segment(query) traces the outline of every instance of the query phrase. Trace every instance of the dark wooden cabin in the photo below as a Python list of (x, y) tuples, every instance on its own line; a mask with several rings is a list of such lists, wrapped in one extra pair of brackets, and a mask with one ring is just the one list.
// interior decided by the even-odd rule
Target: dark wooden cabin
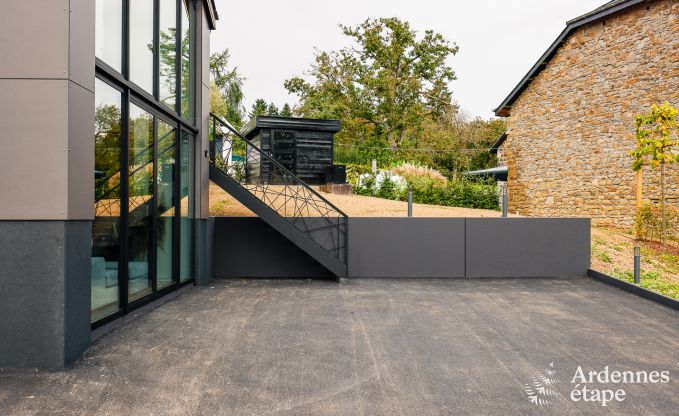
[[(341, 122), (337, 120), (316, 119), (264, 116), (257, 116), (245, 125), (242, 131), (243, 135), (308, 184), (326, 184), (326, 173), (333, 164), (333, 142), (334, 134), (341, 130)], [(270, 165), (253, 160), (248, 162), (248, 176), (250, 181), (260, 174), (270, 177)]]

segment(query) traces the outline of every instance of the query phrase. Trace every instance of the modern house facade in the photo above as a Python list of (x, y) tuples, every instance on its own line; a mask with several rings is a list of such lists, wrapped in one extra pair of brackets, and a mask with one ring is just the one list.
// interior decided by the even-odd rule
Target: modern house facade
[[(227, 122), (209, 112), (209, 35), (218, 20), (213, 0), (34, 0), (6, 3), (0, 15), (0, 134), (3, 146), (0, 163), (0, 368), (60, 369), (76, 360), (90, 347), (93, 338), (124, 321), (129, 314), (167, 299), (190, 285), (203, 285), (215, 277), (273, 277), (330, 278), (341, 281), (348, 277), (408, 278), (585, 276), (590, 254), (588, 219), (492, 218), (407, 218), (351, 218), (288, 168), (300, 169), (309, 159), (328, 160), (328, 137), (340, 127), (334, 121), (288, 120), (277, 156), (276, 144), (262, 149)], [(259, 218), (208, 218), (209, 183), (222, 188)], [(322, 140), (294, 154), (295, 164), (289, 163), (290, 145), (306, 146), (321, 133)], [(280, 120), (268, 120), (271, 136), (281, 129)]]
[(74, 360), (90, 345), (91, 331), (185, 285), (207, 279), (206, 233), (208, 172), (209, 73), (209, 32), (215, 28), (216, 12), (212, 0), (33, 0), (5, 3), (0, 18), (0, 48), (3, 58), (0, 68), (0, 122), (3, 151), (0, 155), (0, 269), (0, 367), (27, 367), (58, 368)]
[[(498, 152), (499, 165), (507, 166), (509, 212), (531, 216), (589, 216), (595, 224), (628, 227), (634, 224), (637, 187), (637, 179), (631, 168), (632, 160), (629, 154), (635, 147), (635, 115), (649, 111), (651, 105), (667, 101), (676, 106), (679, 102), (679, 3), (669, 0), (614, 0), (589, 13), (567, 22), (566, 28), (520, 82), (495, 110), (496, 116), (507, 117), (507, 131), (491, 149)], [(643, 199), (653, 202), (660, 197), (658, 172), (645, 169), (643, 173)], [(670, 168), (668, 178), (668, 202), (679, 204), (679, 171)]]

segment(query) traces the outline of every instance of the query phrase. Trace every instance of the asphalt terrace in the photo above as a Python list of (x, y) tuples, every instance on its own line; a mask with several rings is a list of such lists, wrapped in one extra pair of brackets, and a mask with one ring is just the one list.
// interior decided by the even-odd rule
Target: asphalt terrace
[[(602, 414), (614, 415), (679, 414), (679, 313), (673, 310), (586, 278), (572, 279), (351, 280), (344, 284), (324, 281), (270, 280), (215, 281), (211, 287), (193, 289), (98, 339), (82, 359), (64, 372), (0, 371), (0, 415), (44, 414), (125, 415), (175, 414), (180, 415), (402, 415), (449, 414), (463, 415)], [(590, 388), (626, 390), (625, 401), (607, 404), (573, 402), (569, 398), (577, 365), (586, 371), (597, 370), (670, 371), (670, 382), (654, 384), (595, 384)], [(525, 387), (552, 362), (554, 366), (553, 396), (541, 407), (529, 402)]]

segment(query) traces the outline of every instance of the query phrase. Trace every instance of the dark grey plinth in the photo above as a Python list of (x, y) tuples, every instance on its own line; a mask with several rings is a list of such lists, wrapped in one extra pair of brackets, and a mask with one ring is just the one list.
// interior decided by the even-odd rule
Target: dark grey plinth
[(212, 234), (212, 265), (214, 277), (239, 277), (272, 278), (286, 277), (301, 278), (330, 278), (334, 276), (319, 263), (271, 227), (258, 217), (219, 217), (209, 220), (214, 222)]
[(585, 276), (589, 267), (590, 259), (590, 220), (582, 218), (467, 218), (466, 223), (466, 277), (562, 277)]
[(465, 218), (350, 218), (349, 229), (349, 277), (465, 277)]
[(0, 335), (0, 367), (56, 369), (61, 368), (78, 358), (90, 345), (90, 275), (91, 221), (0, 221)]
[(212, 277), (210, 268), (212, 251), (213, 248), (211, 243), (212, 239), (211, 235), (212, 231), (211, 220), (203, 219), (196, 219), (195, 222), (196, 237), (195, 246), (195, 255), (194, 260), (196, 275), (195, 281), (198, 286), (208, 285)]

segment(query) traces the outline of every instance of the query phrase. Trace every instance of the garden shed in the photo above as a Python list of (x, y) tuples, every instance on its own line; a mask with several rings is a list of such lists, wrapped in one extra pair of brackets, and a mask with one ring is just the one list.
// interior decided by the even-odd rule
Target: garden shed
[[(336, 171), (333, 167), (333, 142), (334, 136), (341, 128), (341, 122), (337, 120), (298, 118), (291, 117), (257, 116), (244, 126), (242, 133), (247, 138), (308, 184), (323, 184), (334, 181), (331, 172)], [(256, 161), (254, 166), (248, 160), (248, 167), (249, 175), (258, 171), (259, 175), (269, 176), (270, 166), (264, 162)]]

